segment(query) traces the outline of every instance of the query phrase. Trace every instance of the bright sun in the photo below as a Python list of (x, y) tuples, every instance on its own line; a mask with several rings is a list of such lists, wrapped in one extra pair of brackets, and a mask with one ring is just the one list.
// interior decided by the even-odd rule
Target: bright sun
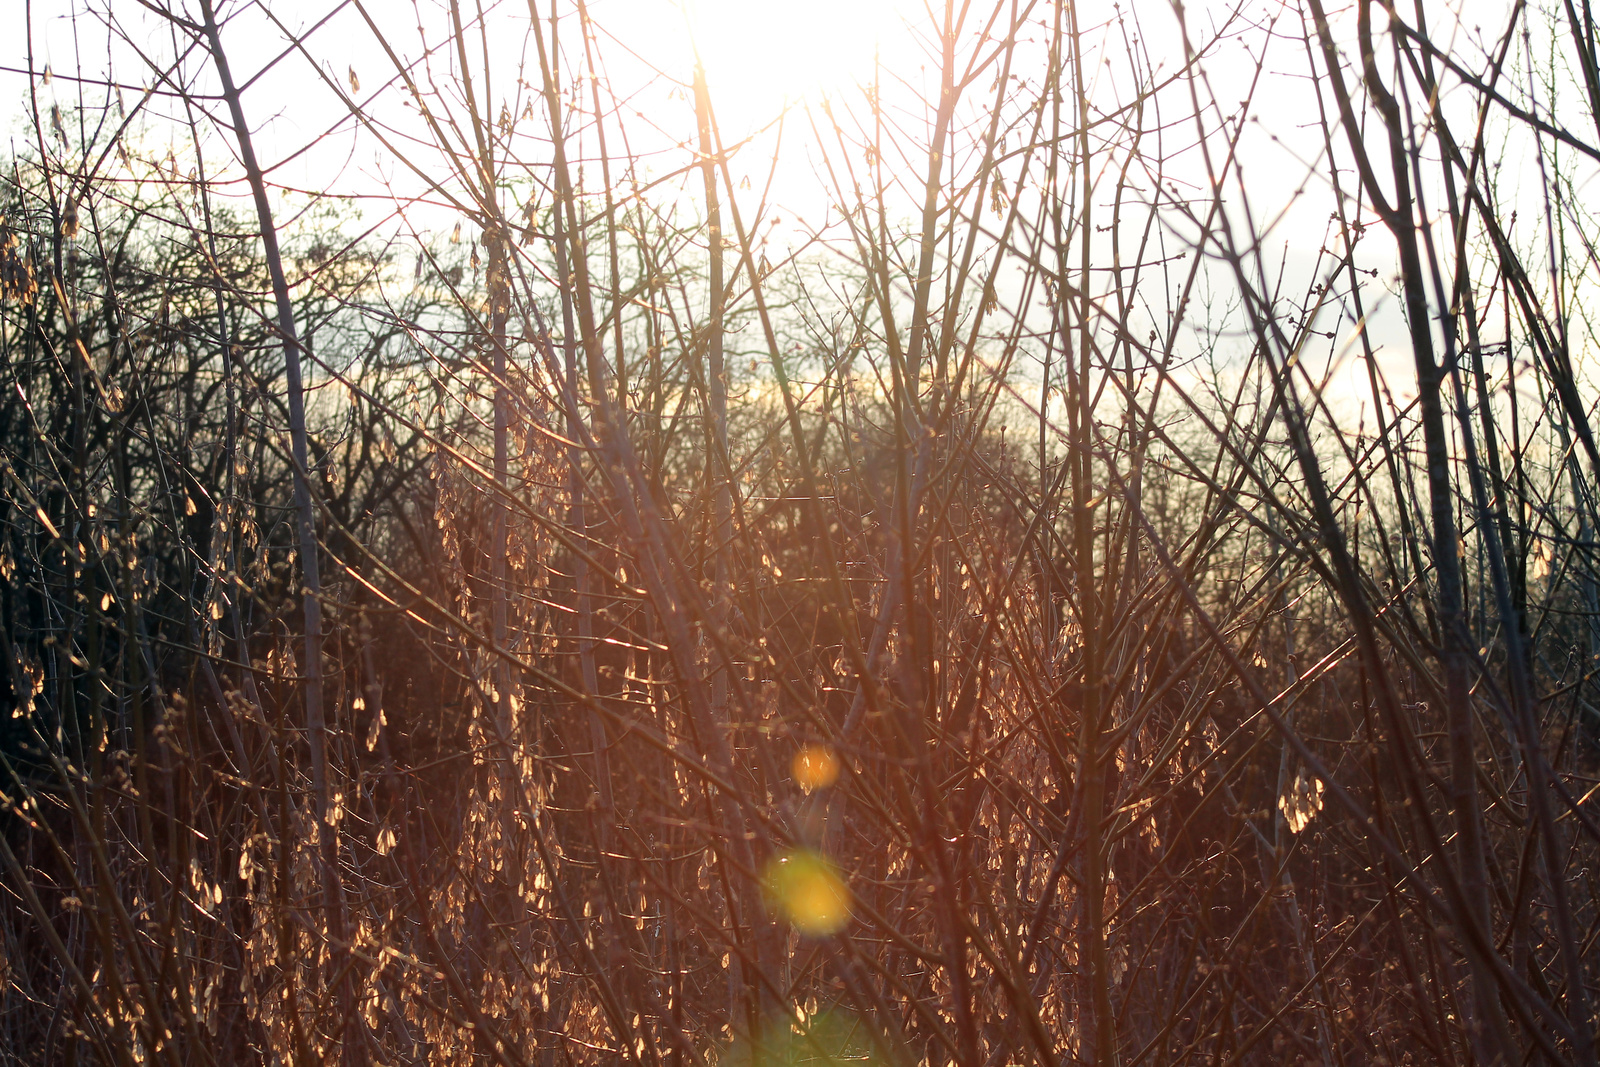
[(906, 0), (783, 0), (682, 0), (720, 110), (732, 105), (741, 110), (774, 109), (787, 100), (846, 90), (872, 79), (875, 55), (900, 46), (906, 34), (902, 21), (921, 13), (921, 4)]

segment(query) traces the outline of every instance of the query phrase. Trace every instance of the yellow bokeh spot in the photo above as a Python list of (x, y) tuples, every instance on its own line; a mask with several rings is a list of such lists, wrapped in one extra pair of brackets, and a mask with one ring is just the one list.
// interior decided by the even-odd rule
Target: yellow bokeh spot
[(791, 769), (793, 780), (807, 793), (833, 784), (838, 777), (840, 768), (838, 758), (828, 746), (817, 744), (807, 744), (800, 748), (793, 758)]
[(765, 886), (771, 903), (802, 933), (812, 936), (826, 936), (842, 930), (850, 918), (850, 893), (844, 881), (832, 863), (820, 854), (807, 850), (791, 850), (774, 857), (766, 866)]

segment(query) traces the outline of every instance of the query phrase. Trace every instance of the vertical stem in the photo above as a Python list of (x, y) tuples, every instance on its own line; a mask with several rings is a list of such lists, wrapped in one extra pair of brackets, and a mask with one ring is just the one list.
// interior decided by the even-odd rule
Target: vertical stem
[[(713, 512), (711, 541), (712, 589), (708, 614), (711, 642), (725, 643), (728, 618), (727, 554), (731, 537), (730, 469), (727, 462), (726, 385), (723, 316), (725, 293), (724, 241), (709, 93), (703, 63), (697, 58), (693, 75), (693, 91), (707, 216), (709, 313), (705, 328), (707, 359), (705, 370), (707, 439), (706, 478), (711, 490)], [(756, 1003), (759, 982), (747, 978), (744, 984), (747, 995), (740, 993), (734, 975), (748, 965), (741, 961), (739, 968), (730, 968), (727, 978), (730, 1018), (736, 1018), (743, 998), (752, 1045), (760, 1018)], [(715, 729), (727, 730), (728, 722), (729, 679), (723, 656), (713, 653), (710, 660), (715, 664), (711, 680), (711, 709)]]
[(338, 853), (335, 826), (329, 822), (327, 739), (323, 692), (321, 590), (315, 515), (310, 486), (304, 388), (298, 335), (263, 171), (255, 154), (238, 87), (229, 66), (211, 0), (200, 0), (204, 29), (222, 88), (257, 213), (265, 259), (273, 289), (286, 367), (297, 542), (303, 585), (302, 605), (304, 631), (303, 698), (321, 862), (322, 903), (327, 919), (327, 934), (333, 946), (332, 973), (341, 974), (339, 993), (339, 1027), (341, 1036), (355, 1017), (350, 979), (343, 962), (348, 954), (342, 885), (338, 876)]
[[(710, 451), (707, 460), (707, 480), (711, 484), (714, 513), (712, 553), (715, 592), (711, 607), (718, 640), (728, 620), (728, 574), (727, 557), (732, 535), (732, 472), (728, 457), (727, 378), (724, 357), (725, 249), (708, 89), (703, 66), (697, 62), (694, 77), (694, 94), (706, 201), (709, 250), (710, 311), (706, 328), (708, 356), (706, 374)], [(726, 720), (728, 681), (726, 670), (719, 668), (713, 678), (713, 699), (720, 721)]]
[[(1078, 586), (1077, 608), (1080, 624), (1081, 772), (1083, 776), (1084, 892), (1079, 947), (1088, 967), (1091, 1049), (1088, 1061), (1101, 1067), (1110, 1067), (1118, 1061), (1110, 990), (1111, 982), (1105, 925), (1106, 853), (1102, 834), (1106, 803), (1105, 754), (1101, 748), (1106, 726), (1099, 627), (1100, 601), (1096, 583), (1093, 500), (1092, 432), (1094, 423), (1094, 391), (1090, 384), (1094, 344), (1092, 322), (1096, 311), (1091, 295), (1094, 285), (1091, 272), (1093, 185), (1089, 140), (1091, 118), (1076, 5), (1065, 5), (1066, 27), (1062, 46), (1069, 49), (1077, 114), (1077, 154), (1072, 171), (1080, 183), (1078, 233), (1080, 261), (1078, 267), (1076, 394), (1070, 399), (1077, 411), (1069, 429), (1073, 464), (1073, 548)], [(1064, 74), (1066, 55), (1061, 55), (1056, 69)], [(1060, 299), (1066, 299), (1065, 286), (1060, 286)]]

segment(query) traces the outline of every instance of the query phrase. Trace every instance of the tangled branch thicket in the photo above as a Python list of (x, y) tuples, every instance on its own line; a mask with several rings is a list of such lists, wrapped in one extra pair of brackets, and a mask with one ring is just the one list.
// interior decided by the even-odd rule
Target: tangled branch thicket
[[(1595, 1064), (1600, 922), (1600, 456), (1592, 427), (1600, 40), (1588, 2), (1110, 5), (1037, 0), (932, 5), (903, 27), (921, 72), (881, 65), (861, 89), (793, 107), (747, 137), (717, 121), (730, 93), (697, 64), (652, 71), (608, 3), (341, 5), (293, 19), (263, 0), (91, 1), (68, 12), (84, 57), (97, 33), (120, 68), (49, 69), (27, 44), (26, 108), (0, 190), (0, 676), (0, 1063), (962, 1064)], [(312, 194), (285, 186), (297, 158), (336, 173), (335, 142), (378, 153), (390, 184)], [(336, 103), (286, 146), (273, 77)], [(343, 70), (353, 40), (389, 67)]]

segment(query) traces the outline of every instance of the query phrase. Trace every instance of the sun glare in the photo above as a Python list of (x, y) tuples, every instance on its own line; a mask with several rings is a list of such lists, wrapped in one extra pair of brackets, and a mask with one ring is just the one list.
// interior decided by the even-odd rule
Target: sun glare
[(911, 13), (909, 0), (811, 0), (806, 4), (766, 0), (683, 0), (686, 14), (719, 107), (772, 108), (788, 101), (846, 90), (872, 80), (874, 61), (880, 49), (893, 47), (904, 34), (903, 19)]

